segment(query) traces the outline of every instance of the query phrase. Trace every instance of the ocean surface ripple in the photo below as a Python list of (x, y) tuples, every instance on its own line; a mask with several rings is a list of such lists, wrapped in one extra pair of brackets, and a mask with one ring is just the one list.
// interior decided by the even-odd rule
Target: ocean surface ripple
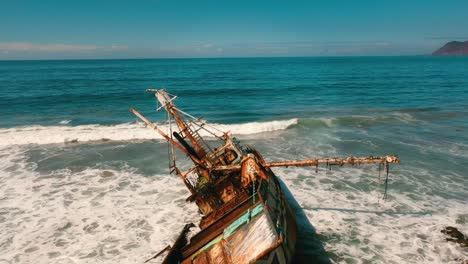
[[(269, 161), (343, 156), (400, 155), (402, 165), (390, 167), (389, 199), (383, 200), (383, 186), (378, 184), (377, 166), (338, 167), (329, 170), (322, 168), (279, 168), (274, 170), (294, 195), (324, 246), (326, 256), (334, 263), (459, 263), (468, 258), (468, 250), (446, 240), (440, 230), (449, 224), (468, 235), (468, 57), (412, 57), (259, 58), (227, 59), (32, 61), (0, 61), (0, 263), (140, 263), (174, 241), (180, 229), (188, 222), (196, 222), (200, 217), (194, 204), (184, 203), (189, 193), (176, 176), (168, 174), (167, 143), (132, 117), (128, 109), (133, 106), (166, 130), (165, 113), (157, 113), (154, 97), (144, 92), (147, 87), (167, 87), (170, 92), (179, 96), (176, 102), (182, 109), (204, 119), (219, 130), (231, 132), (245, 144), (256, 147)], [(188, 159), (180, 155), (180, 166), (187, 168), (190, 164)]]

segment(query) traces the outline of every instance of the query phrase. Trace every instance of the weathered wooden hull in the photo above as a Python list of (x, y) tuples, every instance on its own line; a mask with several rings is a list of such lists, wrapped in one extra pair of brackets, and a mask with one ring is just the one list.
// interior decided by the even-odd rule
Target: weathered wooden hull
[(202, 230), (191, 238), (190, 243), (183, 247), (180, 262), (185, 264), (218, 263), (291, 263), (294, 257), (297, 229), (296, 219), (275, 175), (267, 168), (268, 180), (262, 180), (253, 195), (239, 194), (238, 199), (226, 204), (226, 208), (221, 208), (217, 210), (218, 215), (211, 215), (203, 219), (200, 224)]

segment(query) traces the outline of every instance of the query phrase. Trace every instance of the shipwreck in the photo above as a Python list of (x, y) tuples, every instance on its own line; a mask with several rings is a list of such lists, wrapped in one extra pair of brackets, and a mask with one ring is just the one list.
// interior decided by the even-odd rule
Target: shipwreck
[[(148, 261), (158, 257), (165, 253), (162, 263), (200, 264), (205, 263), (293, 263), (298, 232), (296, 218), (277, 177), (270, 168), (284, 166), (317, 166), (376, 164), (386, 169), (388, 182), (388, 168), (390, 163), (399, 163), (398, 156), (368, 157), (327, 158), (268, 162), (254, 148), (245, 146), (227, 132), (219, 131), (206, 122), (179, 109), (174, 102), (177, 97), (169, 94), (165, 89), (147, 89), (148, 92), (154, 93), (159, 103), (157, 110), (166, 109), (168, 129), (164, 130), (131, 107), (130, 111), (169, 142), (171, 146), (170, 166), (171, 172), (177, 174), (191, 194), (185, 201), (195, 203), (202, 217), (198, 224), (200, 231), (189, 238), (187, 236), (193, 224), (188, 222), (172, 246), (168, 246)], [(176, 149), (190, 158), (194, 166), (182, 172), (176, 164)]]

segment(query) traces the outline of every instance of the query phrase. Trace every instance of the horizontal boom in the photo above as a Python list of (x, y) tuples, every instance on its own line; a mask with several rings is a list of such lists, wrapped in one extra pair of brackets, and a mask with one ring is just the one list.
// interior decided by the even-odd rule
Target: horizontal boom
[[(389, 156), (375, 157), (371, 156), (369, 157), (358, 157), (336, 158), (324, 158), (316, 159), (296, 160), (282, 161), (270, 162), (266, 162), (262, 165), (265, 167), (278, 167), (301, 166), (307, 166), (330, 165), (350, 165), (373, 164), (382, 164), (395, 163), (399, 164), (401, 162), (397, 156)], [(237, 164), (235, 165), (217, 166), (211, 169), (216, 171), (231, 170), (241, 170), (241, 164)]]

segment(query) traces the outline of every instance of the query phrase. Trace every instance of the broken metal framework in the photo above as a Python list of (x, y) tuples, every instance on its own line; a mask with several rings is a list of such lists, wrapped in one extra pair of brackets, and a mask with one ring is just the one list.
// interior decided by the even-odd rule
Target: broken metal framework
[[(388, 168), (390, 163), (399, 163), (398, 156), (368, 157), (327, 158), (268, 162), (254, 149), (243, 146), (227, 132), (220, 131), (205, 122), (177, 108), (173, 101), (178, 97), (169, 94), (163, 89), (150, 89), (146, 91), (154, 93), (160, 105), (157, 110), (166, 109), (169, 127), (166, 132), (131, 107), (130, 111), (155, 131), (164, 137), (171, 145), (170, 170), (178, 174), (191, 194), (186, 201), (195, 202), (203, 216), (199, 225), (202, 230), (188, 242), (175, 244), (170, 250), (163, 263), (247, 263), (259, 260), (263, 263), (290, 263), (293, 259), (297, 228), (294, 215), (285, 199), (277, 178), (270, 168), (275, 167), (302, 166), (336, 165), (341, 166), (346, 165), (379, 164), (379, 169), (383, 164), (387, 173), (386, 184), (388, 180)], [(182, 172), (176, 165), (175, 147), (189, 157), (194, 163), (194, 167)], [(205, 140), (202, 135), (209, 135), (212, 140)], [(189, 228), (184, 228), (181, 237), (185, 235)], [(257, 252), (249, 249), (254, 244)]]

